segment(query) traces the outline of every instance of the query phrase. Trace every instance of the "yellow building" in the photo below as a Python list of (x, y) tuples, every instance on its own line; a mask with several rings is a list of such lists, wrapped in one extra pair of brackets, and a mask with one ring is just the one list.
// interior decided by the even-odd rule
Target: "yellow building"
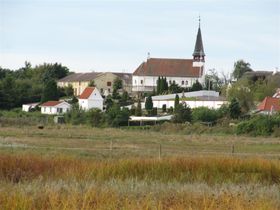
[(60, 87), (66, 87), (71, 85), (73, 87), (74, 93), (75, 96), (79, 96), (90, 83), (93, 82), (96, 87), (100, 90), (101, 94), (106, 95), (108, 95), (112, 93), (113, 89), (113, 83), (116, 78), (118, 78), (122, 80), (123, 84), (123, 90), (127, 91), (130, 95), (132, 88), (132, 74), (128, 73), (103, 72), (92, 72), (88, 73), (74, 73), (67, 76), (59, 80), (58, 79), (57, 85)]

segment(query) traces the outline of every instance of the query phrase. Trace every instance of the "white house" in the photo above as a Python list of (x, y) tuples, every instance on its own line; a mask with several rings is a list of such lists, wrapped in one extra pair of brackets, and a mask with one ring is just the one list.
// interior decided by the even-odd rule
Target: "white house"
[(104, 100), (99, 91), (96, 87), (87, 87), (82, 93), (79, 97), (79, 105), (82, 109), (87, 110), (91, 109), (92, 108), (97, 108), (101, 110), (103, 110), (103, 102)]
[[(226, 99), (224, 97), (220, 97), (218, 92), (212, 91), (203, 90), (201, 91), (197, 91), (182, 93), (178, 93), (179, 99), (180, 97), (180, 103), (183, 103), (189, 106), (190, 108), (205, 107), (212, 109), (217, 109), (221, 107), (222, 105), (227, 103)], [(153, 103), (153, 107), (155, 107), (161, 109), (163, 105), (166, 105), (166, 108), (174, 107), (176, 94), (169, 94), (167, 95), (162, 95), (154, 96), (152, 97)]]
[(31, 103), (29, 104), (23, 104), (22, 107), (22, 111), (27, 112), (28, 112), (32, 109), (33, 109), (38, 105), (40, 104), (38, 103)]
[(71, 106), (70, 104), (64, 101), (49, 101), (40, 105), (41, 109), (41, 113), (43, 114), (56, 115), (65, 113), (70, 110)]
[(182, 59), (160, 58), (152, 58), (148, 57), (147, 61), (142, 63), (134, 72), (132, 76), (132, 92), (151, 92), (156, 88), (157, 84), (158, 77), (166, 77), (169, 84), (175, 83), (184, 88), (190, 87), (197, 81), (204, 84), (204, 72), (205, 56), (202, 39), (200, 24), (199, 26), (195, 46), (192, 59)]

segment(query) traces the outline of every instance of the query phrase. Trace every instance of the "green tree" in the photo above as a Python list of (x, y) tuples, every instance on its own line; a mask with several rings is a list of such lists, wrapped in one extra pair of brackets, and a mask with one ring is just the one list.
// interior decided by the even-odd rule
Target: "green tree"
[(174, 108), (175, 112), (178, 110), (179, 106), (179, 98), (178, 94), (176, 94), (174, 104)]
[(192, 113), (191, 109), (187, 106), (183, 104), (179, 104), (176, 111), (174, 111), (174, 115), (172, 119), (173, 122), (176, 123), (180, 123), (191, 122), (192, 118)]
[(41, 101), (42, 103), (47, 101), (54, 100), (58, 100), (59, 98), (58, 90), (56, 82), (52, 79), (50, 80), (45, 83), (42, 95)]
[(94, 127), (99, 127), (101, 124), (103, 120), (103, 114), (101, 110), (99, 109), (90, 109), (87, 113), (87, 120), (90, 125)]
[(91, 80), (88, 85), (88, 87), (95, 87), (95, 81), (93, 80)]
[(162, 78), (158, 77), (157, 82), (157, 88), (156, 92), (157, 94), (161, 94), (161, 88), (160, 90), (161, 86), (161, 79)]
[(142, 111), (141, 102), (139, 99), (138, 101), (135, 113), (136, 116), (142, 116)]
[(171, 93), (178, 93), (182, 91), (182, 89), (179, 85), (175, 83), (175, 82), (174, 80), (170, 86), (169, 85), (168, 92)]
[(111, 126), (116, 127), (123, 125), (127, 125), (129, 117), (129, 110), (126, 108), (120, 109), (120, 106), (118, 104), (114, 104), (108, 111), (106, 114), (106, 120), (107, 124)]
[(191, 88), (191, 91), (198, 91), (203, 89), (202, 85), (201, 84), (197, 79), (195, 83), (194, 82)]
[(153, 97), (149, 96), (146, 98), (145, 105), (145, 106), (146, 111), (147, 109), (148, 115), (151, 115), (152, 109), (153, 111), (153, 103), (152, 98)]
[(230, 116), (232, 119), (236, 119), (239, 118), (239, 117), (241, 113), (241, 108), (239, 104), (239, 103), (236, 98), (233, 98), (231, 101), (230, 105), (229, 106), (229, 110)]
[(248, 63), (241, 59), (241, 60), (236, 61), (234, 64), (234, 69), (232, 74), (235, 79), (240, 79), (244, 74), (244, 73), (252, 71), (252, 69), (250, 67), (250, 63)]
[(219, 113), (216, 110), (207, 108), (208, 107), (197, 107), (192, 110), (192, 119), (195, 121), (208, 122), (212, 122), (216, 121), (219, 117)]

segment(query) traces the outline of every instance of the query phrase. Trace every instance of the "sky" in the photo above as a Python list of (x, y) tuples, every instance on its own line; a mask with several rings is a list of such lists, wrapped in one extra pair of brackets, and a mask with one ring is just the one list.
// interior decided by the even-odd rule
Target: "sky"
[(204, 47), (206, 55), (206, 69), (215, 68), (218, 72), (231, 73), (235, 61), (242, 59), (250, 63), (253, 70), (274, 70), (277, 66), (280, 72), (280, 0), (187, 0), (93, 0), (0, 0), (0, 66), (4, 68), (17, 69), (23, 66), (25, 61), (29, 61), (34, 66), (45, 62), (52, 63), (58, 62), (66, 66), (72, 71), (78, 72), (101, 71), (124, 72), (132, 72), (146, 59), (149, 51), (150, 57), (159, 58), (192, 58), (198, 26), (198, 17), (201, 16), (201, 28)]

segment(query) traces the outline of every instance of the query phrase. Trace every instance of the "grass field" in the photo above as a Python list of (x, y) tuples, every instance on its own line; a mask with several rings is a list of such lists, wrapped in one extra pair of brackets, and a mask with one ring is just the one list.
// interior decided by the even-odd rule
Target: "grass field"
[(223, 135), (219, 136), (209, 135), (185, 135), (169, 132), (156, 132), (147, 130), (103, 129), (83, 127), (53, 126), (41, 130), (32, 127), (14, 128), (10, 127), (0, 128), (0, 209), (280, 209), (280, 139), (274, 138), (264, 138), (240, 137)]

